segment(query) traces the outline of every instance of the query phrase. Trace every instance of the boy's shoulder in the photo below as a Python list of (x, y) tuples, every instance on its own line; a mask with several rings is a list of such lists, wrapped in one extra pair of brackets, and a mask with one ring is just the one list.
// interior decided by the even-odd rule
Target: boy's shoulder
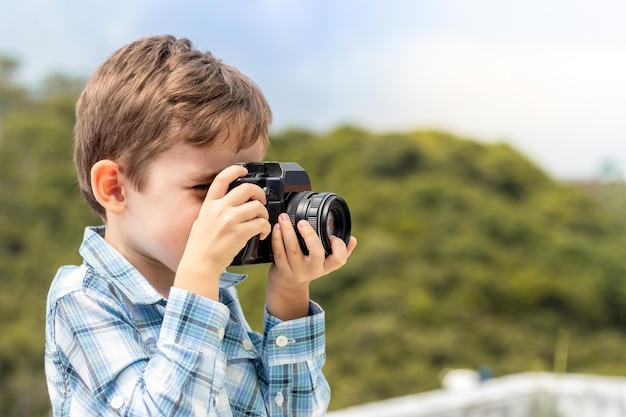
[(88, 272), (88, 267), (84, 265), (79, 266), (71, 265), (60, 267), (53, 280), (49, 292), (48, 297), (48, 301), (57, 300), (71, 293), (78, 291), (82, 291), (84, 286), (85, 278)]
[(48, 307), (54, 306), (57, 302), (65, 297), (75, 294), (86, 295), (102, 299), (116, 300), (120, 298), (114, 285), (103, 277), (98, 275), (95, 270), (84, 264), (79, 266), (71, 265), (61, 267), (57, 272), (50, 287), (48, 295)]

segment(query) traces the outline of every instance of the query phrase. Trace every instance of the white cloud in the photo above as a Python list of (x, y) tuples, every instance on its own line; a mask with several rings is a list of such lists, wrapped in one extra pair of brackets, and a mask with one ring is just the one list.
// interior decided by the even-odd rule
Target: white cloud
[[(451, 36), (387, 40), (346, 51), (341, 57), (341, 64), (333, 69), (334, 62), (303, 66), (285, 82), (298, 86), (294, 94), (313, 99), (311, 103), (293, 107), (286, 101), (279, 102), (279, 122), (307, 120), (307, 113), (318, 116), (313, 122), (317, 128), (328, 128), (340, 121), (350, 121), (379, 129), (414, 128), (424, 126), (440, 127), (487, 140), (508, 140), (559, 176), (592, 175), (604, 158), (618, 158), (626, 161), (626, 145), (622, 144), (626, 123), (621, 113), (626, 106), (626, 64), (625, 45), (619, 42), (598, 44), (592, 42), (575, 44), (547, 39), (543, 42), (530, 42)], [(328, 69), (328, 74), (318, 74), (324, 69)]]

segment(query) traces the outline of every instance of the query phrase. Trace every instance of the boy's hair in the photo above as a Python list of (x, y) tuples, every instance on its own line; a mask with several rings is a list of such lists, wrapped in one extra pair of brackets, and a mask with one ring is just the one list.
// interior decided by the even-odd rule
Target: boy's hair
[[(105, 210), (94, 198), (91, 183), (91, 169), (98, 160), (109, 159), (115, 161), (137, 190), (142, 190), (150, 163), (159, 155), (177, 143), (188, 143), (199, 146), (211, 145), (222, 132), (232, 141), (237, 151), (251, 146), (259, 140), (267, 141), (272, 115), (268, 104), (259, 88), (237, 69), (214, 58), (210, 52), (203, 53), (193, 48), (189, 40), (166, 35), (140, 39), (116, 51), (91, 76), (77, 103), (74, 136), (74, 159), (81, 191), (90, 206), (102, 219), (106, 219)], [(237, 135), (231, 138), (229, 131)]]

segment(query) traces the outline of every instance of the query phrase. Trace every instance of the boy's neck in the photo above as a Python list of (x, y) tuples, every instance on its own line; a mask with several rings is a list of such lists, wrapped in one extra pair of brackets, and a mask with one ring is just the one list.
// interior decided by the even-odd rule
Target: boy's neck
[(170, 290), (174, 282), (175, 273), (166, 266), (146, 257), (129, 247), (127, 243), (124, 243), (123, 239), (117, 239), (118, 235), (112, 229), (111, 224), (106, 225), (104, 239), (112, 246), (129, 262), (137, 269), (156, 291), (168, 300)]

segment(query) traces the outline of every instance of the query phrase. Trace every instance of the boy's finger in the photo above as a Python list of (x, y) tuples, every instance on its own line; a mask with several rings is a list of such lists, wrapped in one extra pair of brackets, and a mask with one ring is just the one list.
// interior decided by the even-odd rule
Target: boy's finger
[(297, 225), (298, 230), (304, 241), (309, 253), (309, 258), (316, 258), (323, 259), (325, 256), (325, 251), (320, 238), (317, 233), (309, 223), (305, 220), (300, 220)]
[(265, 193), (261, 187), (255, 184), (249, 183), (243, 183), (233, 188), (227, 195), (230, 200), (231, 204), (236, 205), (242, 204), (249, 201), (255, 200), (260, 202), (265, 206), (267, 197)]
[(272, 229), (271, 238), (271, 242), (274, 261), (278, 261), (283, 259), (286, 257), (283, 243), (282, 232), (280, 225), (280, 223), (276, 223)]
[(351, 236), (348, 243), (347, 248), (347, 256), (349, 257), (357, 245), (358, 241), (357, 240), (354, 236)]
[(334, 236), (330, 237), (331, 242), (332, 254), (326, 258), (325, 263), (325, 267), (327, 271), (335, 270), (343, 266), (347, 261), (347, 260), (356, 246), (357, 242), (356, 238), (351, 237), (347, 246), (341, 238)]
[(223, 197), (227, 194), (230, 184), (238, 178), (246, 175), (248, 171), (245, 167), (238, 165), (234, 165), (226, 168), (217, 175), (211, 184), (208, 191), (207, 196), (212, 199), (218, 199)]
[(288, 215), (284, 213), (279, 215), (278, 221), (280, 226), (282, 237), (282, 243), (287, 256), (291, 258), (293, 255), (297, 255), (301, 254), (301, 250), (298, 238), (295, 230)]
[(347, 258), (348, 254), (347, 253), (347, 247), (342, 239), (338, 237), (334, 236), (330, 236), (330, 239), (332, 252), (331, 256), (341, 259), (342, 258)]

